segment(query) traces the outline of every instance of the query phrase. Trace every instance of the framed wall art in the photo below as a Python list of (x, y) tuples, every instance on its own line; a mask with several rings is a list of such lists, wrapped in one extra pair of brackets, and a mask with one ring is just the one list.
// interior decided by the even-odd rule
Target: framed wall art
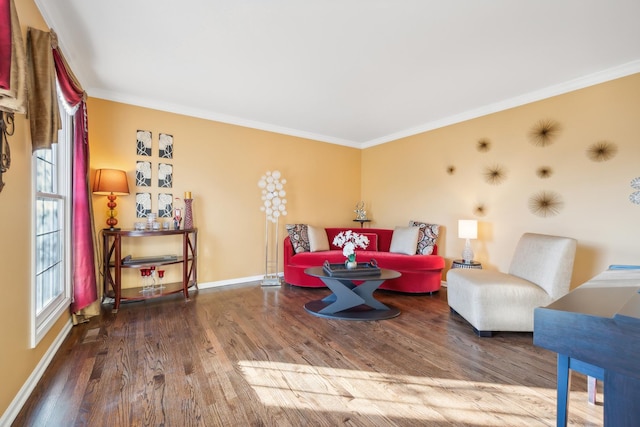
[(136, 149), (137, 155), (144, 156), (151, 156), (152, 150), (152, 135), (151, 131), (141, 130), (137, 130), (136, 137)]
[(136, 186), (141, 187), (147, 187), (151, 186), (151, 162), (147, 161), (136, 161)]
[(171, 188), (173, 179), (173, 165), (164, 163), (158, 163), (158, 187), (163, 188)]
[(139, 218), (144, 218), (148, 216), (151, 212), (151, 193), (143, 192), (145, 193), (136, 193), (136, 216)]
[(173, 218), (173, 197), (171, 193), (158, 193), (158, 218)]
[(173, 158), (173, 136), (165, 133), (159, 133), (159, 158), (165, 158), (169, 159)]

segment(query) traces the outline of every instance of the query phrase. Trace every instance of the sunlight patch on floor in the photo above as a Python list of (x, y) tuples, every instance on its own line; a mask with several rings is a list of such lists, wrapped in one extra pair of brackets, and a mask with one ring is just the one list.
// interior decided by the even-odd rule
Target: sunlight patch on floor
[(265, 361), (240, 361), (239, 366), (245, 378), (251, 385), (264, 405), (321, 411), (357, 412), (375, 415), (433, 421), (466, 423), (478, 426), (530, 425), (538, 423), (555, 425), (555, 414), (556, 390), (521, 386), (450, 379), (401, 375), (389, 375), (380, 373)]

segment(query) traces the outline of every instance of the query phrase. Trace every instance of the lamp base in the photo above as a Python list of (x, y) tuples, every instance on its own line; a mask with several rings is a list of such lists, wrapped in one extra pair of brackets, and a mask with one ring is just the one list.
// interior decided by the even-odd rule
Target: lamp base
[(465, 246), (462, 253), (462, 258), (465, 264), (466, 263), (471, 263), (473, 260), (474, 255), (473, 251), (471, 247), (470, 241), (471, 240), (467, 239), (466, 240)]
[(102, 230), (115, 231), (119, 231), (122, 229), (118, 227), (107, 227)]
[(281, 282), (279, 277), (278, 276), (272, 277), (268, 277), (266, 275), (261, 283), (261, 286), (265, 287), (272, 286), (281, 286)]

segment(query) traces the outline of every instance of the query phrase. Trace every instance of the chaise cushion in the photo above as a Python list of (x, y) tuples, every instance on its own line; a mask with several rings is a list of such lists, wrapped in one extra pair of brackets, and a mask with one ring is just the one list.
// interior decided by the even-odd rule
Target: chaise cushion
[(533, 307), (544, 306), (552, 302), (552, 298), (540, 287), (533, 283), (521, 278), (497, 271), (470, 269), (452, 269), (447, 272), (448, 294), (449, 305), (479, 331), (533, 331)]

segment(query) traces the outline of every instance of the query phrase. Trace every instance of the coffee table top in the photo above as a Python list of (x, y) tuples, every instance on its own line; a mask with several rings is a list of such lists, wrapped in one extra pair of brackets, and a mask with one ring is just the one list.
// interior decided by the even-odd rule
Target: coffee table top
[(304, 270), (305, 274), (315, 277), (322, 278), (329, 278), (345, 280), (365, 281), (372, 280), (388, 280), (400, 277), (401, 273), (397, 271), (388, 269), (380, 269), (380, 275), (375, 275), (367, 274), (359, 275), (355, 274), (343, 275), (336, 274), (332, 275), (327, 274), (322, 267), (311, 267)]

